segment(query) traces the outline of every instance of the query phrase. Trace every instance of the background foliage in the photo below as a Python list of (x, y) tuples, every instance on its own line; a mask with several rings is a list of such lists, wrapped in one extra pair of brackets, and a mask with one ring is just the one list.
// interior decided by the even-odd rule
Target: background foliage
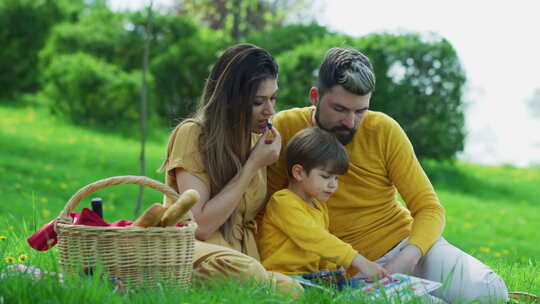
[(37, 69), (38, 55), (48, 37), (51, 27), (58, 22), (75, 18), (82, 7), (81, 0), (68, 1), (62, 0), (16, 0), (12, 1), (0, 1), (0, 89), (0, 97), (6, 102), (11, 98), (23, 92), (28, 93), (35, 92), (39, 87), (39, 70)]
[(462, 151), (464, 147), (465, 132), (464, 127), (464, 107), (462, 99), (465, 80), (465, 74), (455, 50), (447, 40), (435, 34), (408, 34), (400, 35), (372, 34), (355, 40), (354, 47), (364, 51), (374, 64), (377, 80), (377, 86), (372, 98), (372, 109), (390, 114), (400, 123), (414, 145), (417, 154), (424, 158), (441, 159), (451, 158), (458, 151)]
[(97, 123), (111, 127), (118, 121), (136, 122), (139, 116), (138, 103), (133, 101), (138, 100), (141, 77), (138, 72), (127, 72), (114, 65), (85, 53), (78, 52), (72, 55), (61, 55), (54, 57), (44, 73), (44, 80), (46, 84), (43, 91), (44, 95), (51, 100), (51, 110), (53, 114), (60, 114), (77, 124), (92, 124)]
[[(53, 114), (77, 124), (103, 124), (112, 127), (117, 121), (134, 122), (138, 116), (137, 108), (142, 60), (144, 35), (147, 25), (151, 36), (149, 83), (150, 119), (170, 127), (195, 111), (210, 67), (222, 51), (237, 41), (253, 43), (268, 49), (275, 57), (280, 67), (280, 95), (278, 109), (308, 105), (307, 92), (315, 81), (318, 67), (327, 50), (335, 46), (357, 48), (369, 56), (376, 70), (377, 88), (372, 99), (372, 109), (388, 113), (404, 127), (420, 158), (451, 159), (463, 148), (465, 135), (462, 97), (465, 76), (456, 52), (447, 40), (434, 34), (408, 33), (397, 34), (379, 33), (361, 37), (352, 37), (333, 32), (305, 18), (302, 23), (286, 23), (287, 18), (307, 7), (305, 1), (272, 1), (230, 0), (186, 1), (169, 11), (155, 11), (151, 23), (146, 25), (146, 11), (124, 12), (111, 11), (103, 0), (72, 2), (14, 0), (0, 6), (0, 20), (19, 20), (5, 30), (3, 37), (9, 37), (2, 60), (12, 73), (21, 76), (0, 78), (0, 83), (4, 84), (3, 97), (37, 92), (38, 100), (43, 100)], [(262, 5), (260, 13), (266, 18), (254, 20), (242, 12), (252, 10)], [(30, 33), (20, 20), (29, 20), (35, 29)], [(22, 53), (26, 60), (16, 60)], [(231, 27), (230, 22), (239, 23)], [(255, 21), (265, 23), (259, 26)]]

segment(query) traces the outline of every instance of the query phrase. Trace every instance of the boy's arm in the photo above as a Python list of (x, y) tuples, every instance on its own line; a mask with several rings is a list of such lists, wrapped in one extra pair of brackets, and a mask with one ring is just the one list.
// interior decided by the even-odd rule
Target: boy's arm
[(332, 271), (336, 271), (338, 267), (336, 264), (331, 262), (326, 259), (322, 258), (324, 259), (321, 259), (319, 264), (319, 268), (321, 271), (325, 270)]
[(293, 200), (271, 200), (267, 207), (265, 216), (273, 223), (295, 244), (304, 250), (312, 252), (318, 255), (323, 259), (326, 259), (334, 263), (348, 268), (357, 253), (350, 245), (342, 241), (326, 230), (323, 223), (317, 223), (305, 208), (312, 208), (308, 206), (303, 206), (305, 202)]

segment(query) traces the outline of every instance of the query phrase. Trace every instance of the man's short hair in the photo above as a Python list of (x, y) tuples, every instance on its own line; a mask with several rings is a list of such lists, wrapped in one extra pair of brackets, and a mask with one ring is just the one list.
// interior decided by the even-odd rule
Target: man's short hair
[(350, 92), (357, 95), (365, 95), (375, 90), (375, 75), (371, 64), (367, 56), (356, 50), (351, 48), (332, 48), (326, 53), (325, 58), (319, 69), (317, 88), (321, 97), (336, 85), (340, 85), (345, 89)]
[(347, 153), (342, 145), (333, 134), (322, 129), (316, 128), (307, 128), (302, 130), (294, 135), (289, 142), (286, 147), (285, 153), (287, 166), (287, 172), (290, 179), (292, 179), (292, 167), (296, 164), (301, 165), (308, 175), (313, 168), (321, 168), (332, 174), (342, 175), (347, 172), (349, 165), (349, 159)]

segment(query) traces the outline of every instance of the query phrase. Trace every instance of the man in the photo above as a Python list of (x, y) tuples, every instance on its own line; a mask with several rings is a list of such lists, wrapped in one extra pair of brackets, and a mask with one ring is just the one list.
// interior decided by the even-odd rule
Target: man
[[(280, 112), (273, 119), (274, 127), (282, 134), (282, 148), (295, 133), (307, 127), (317, 126), (333, 133), (345, 147), (349, 155), (350, 163), (348, 172), (340, 178), (338, 191), (327, 201), (330, 218), (330, 231), (349, 244), (362, 255), (381, 264), (390, 272), (407, 273), (434, 281), (446, 282), (447, 286), (440, 289), (434, 294), (449, 302), (479, 300), (485, 302), (508, 301), (506, 286), (502, 279), (484, 264), (450, 244), (441, 236), (445, 223), (444, 210), (429, 180), (418, 161), (410, 141), (398, 123), (384, 113), (369, 110), (371, 94), (375, 87), (375, 76), (368, 58), (354, 49), (334, 48), (328, 51), (319, 70), (317, 86), (310, 89), (309, 97), (313, 107), (296, 108)], [(285, 187), (287, 183), (284, 154), (281, 152), (280, 160), (268, 169), (269, 194)], [(404, 207), (397, 199), (398, 191), (405, 203)]]

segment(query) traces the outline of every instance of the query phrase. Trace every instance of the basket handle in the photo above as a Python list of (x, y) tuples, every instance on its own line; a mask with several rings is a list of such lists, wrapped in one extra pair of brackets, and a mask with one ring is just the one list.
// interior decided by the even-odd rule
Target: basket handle
[[(145, 176), (116, 176), (96, 181), (87, 185), (80, 189), (71, 197), (58, 217), (58, 223), (71, 224), (72, 220), (69, 215), (71, 211), (77, 207), (82, 198), (96, 191), (109, 186), (128, 184), (133, 184), (150, 187), (161, 192), (173, 201), (176, 201), (180, 195), (171, 187), (162, 183)], [(188, 217), (193, 221), (192, 211), (188, 211)]]

